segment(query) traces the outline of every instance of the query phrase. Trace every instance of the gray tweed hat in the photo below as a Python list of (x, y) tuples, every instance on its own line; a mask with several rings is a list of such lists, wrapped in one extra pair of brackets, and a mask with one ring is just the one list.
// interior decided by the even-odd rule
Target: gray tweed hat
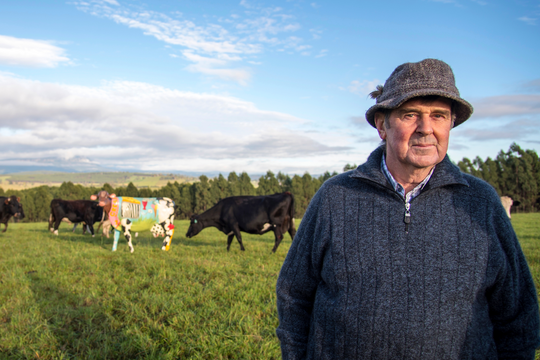
[(379, 85), (376, 90), (371, 93), (371, 97), (376, 99), (376, 104), (371, 107), (366, 113), (365, 117), (371, 126), (375, 127), (374, 116), (376, 112), (382, 109), (393, 109), (397, 108), (405, 102), (415, 97), (434, 95), (440, 96), (454, 100), (455, 104), (454, 109), (456, 116), (454, 127), (458, 126), (470, 117), (473, 111), (472, 105), (468, 102), (461, 98), (458, 90), (455, 85), (455, 80), (453, 72), (449, 65), (442, 61), (435, 59), (427, 59), (414, 63), (406, 63), (397, 67), (386, 81), (384, 87)]

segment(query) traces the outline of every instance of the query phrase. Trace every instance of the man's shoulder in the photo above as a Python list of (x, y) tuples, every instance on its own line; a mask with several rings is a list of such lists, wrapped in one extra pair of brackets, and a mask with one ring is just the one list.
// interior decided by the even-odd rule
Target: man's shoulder
[(323, 183), (322, 187), (327, 188), (328, 191), (332, 189), (345, 187), (345, 188), (353, 186), (358, 184), (358, 179), (351, 176), (358, 170), (357, 169), (353, 170), (347, 171), (332, 177)]
[(377, 191), (372, 183), (356, 176), (358, 171), (356, 169), (342, 173), (331, 178), (324, 182), (318, 191), (318, 195), (324, 199), (332, 199), (336, 197), (349, 196), (354, 194), (359, 195), (364, 194), (365, 197), (372, 193)]
[(486, 181), (467, 173), (462, 173), (464, 178), (465, 178), (469, 185), (467, 189), (471, 196), (479, 197), (491, 200), (500, 199), (494, 187)]

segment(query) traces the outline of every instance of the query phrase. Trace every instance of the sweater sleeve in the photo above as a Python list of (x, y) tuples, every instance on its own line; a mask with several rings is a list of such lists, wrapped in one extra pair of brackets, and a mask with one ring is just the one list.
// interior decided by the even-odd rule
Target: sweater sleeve
[(494, 205), (498, 210), (494, 216), (494, 224), (500, 247), (493, 259), (500, 264), (494, 285), (488, 290), (487, 297), (489, 304), (490, 317), (493, 325), (493, 334), (497, 349), (499, 359), (534, 359), (536, 348), (540, 345), (539, 330), (539, 313), (536, 289), (525, 258), (515, 233), (509, 220), (499, 203)]
[(307, 350), (311, 316), (317, 288), (321, 280), (321, 272), (324, 244), (327, 222), (323, 221), (325, 210), (321, 200), (323, 191), (322, 187), (312, 200), (304, 216), (281, 269), (276, 288), (279, 323), (276, 333), (281, 343), (282, 356), (284, 360), (302, 359), (306, 357)]

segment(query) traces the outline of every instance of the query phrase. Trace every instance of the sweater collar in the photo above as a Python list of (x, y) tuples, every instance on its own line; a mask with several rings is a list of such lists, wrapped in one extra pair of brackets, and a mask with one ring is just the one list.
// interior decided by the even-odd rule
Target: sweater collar
[[(424, 189), (424, 191), (433, 188), (456, 184), (469, 186), (469, 184), (457, 166), (452, 163), (447, 154), (443, 160), (436, 166), (432, 175)], [(385, 146), (381, 145), (370, 154), (367, 161), (351, 173), (350, 177), (360, 179), (368, 180), (387, 188), (392, 189), (380, 167), (382, 156), (385, 151)]]

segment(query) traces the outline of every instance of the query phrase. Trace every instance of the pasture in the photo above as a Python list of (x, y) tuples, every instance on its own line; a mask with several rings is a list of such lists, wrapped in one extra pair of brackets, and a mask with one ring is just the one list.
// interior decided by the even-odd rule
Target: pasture
[[(184, 238), (189, 221), (176, 221), (175, 235), (170, 252), (160, 251), (162, 238), (153, 239), (148, 231), (134, 238), (135, 252), (130, 254), (125, 240), (121, 238), (117, 252), (111, 252), (112, 239), (82, 235), (80, 228), (74, 235), (64, 223), (57, 237), (48, 232), (46, 223), (10, 224), (8, 231), (0, 236), (0, 359), (280, 359), (279, 344), (274, 332), (278, 324), (275, 300), (275, 285), (279, 270), (291, 243), (288, 234), (275, 254), (271, 254), (274, 240), (272, 232), (259, 236), (243, 234), (246, 251), (241, 252), (235, 239), (230, 252), (226, 253), (226, 236), (211, 227), (192, 239)], [(538, 289), (540, 284), (540, 214), (513, 214), (513, 223), (528, 260)]]

